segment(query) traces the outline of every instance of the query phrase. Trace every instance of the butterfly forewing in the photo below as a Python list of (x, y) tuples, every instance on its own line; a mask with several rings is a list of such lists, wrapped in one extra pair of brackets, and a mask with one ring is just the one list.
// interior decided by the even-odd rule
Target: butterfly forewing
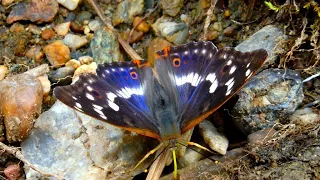
[(121, 63), (116, 63), (100, 65), (97, 70), (97, 75), (91, 74), (81, 75), (78, 80), (73, 85), (55, 88), (54, 93), (58, 99), (67, 105), (77, 110), (93, 117), (117, 126), (145, 135), (156, 138), (159, 138), (159, 133), (157, 127), (156, 121), (153, 121), (152, 113), (146, 103), (146, 91), (151, 91), (147, 89), (147, 84), (151, 84), (153, 81), (152, 69), (148, 66), (139, 69), (133, 62), (123, 62)]
[(223, 49), (218, 51), (216, 47), (210, 42), (192, 42), (178, 47), (174, 47), (157, 52), (158, 56), (156, 64), (156, 71), (160, 77), (160, 82), (171, 97), (171, 99), (176, 105), (177, 122), (180, 126), (182, 133), (186, 131), (202, 121), (206, 117), (219, 107), (233, 95), (249, 78), (253, 76), (258, 69), (263, 63), (267, 56), (266, 50), (258, 50), (248, 53), (244, 53), (228, 48)]

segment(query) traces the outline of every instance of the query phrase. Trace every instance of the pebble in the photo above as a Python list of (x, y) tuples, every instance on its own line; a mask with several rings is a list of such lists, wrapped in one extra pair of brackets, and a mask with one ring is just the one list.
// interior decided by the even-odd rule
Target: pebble
[(183, 7), (183, 2), (185, 1), (181, 0), (160, 0), (159, 2), (164, 14), (174, 17), (175, 16), (179, 13), (181, 8)]
[(72, 59), (68, 61), (65, 65), (67, 67), (73, 67), (71, 68), (76, 69), (81, 66), (81, 65), (80, 61), (79, 61), (75, 59)]
[(11, 24), (12, 23), (16, 21), (25, 20), (29, 20), (33, 22), (40, 23), (52, 22), (59, 9), (59, 6), (56, 0), (44, 0), (46, 1), (40, 0), (33, 0), (29, 1), (25, 1), (21, 2), (14, 6), (10, 12), (8, 17), (7, 18), (7, 23)]
[(199, 161), (203, 158), (203, 155), (198, 152), (188, 148), (185, 153), (183, 157), (178, 158), (179, 168), (183, 168), (189, 166), (189, 165)]
[(2, 0), (1, 4), (4, 6), (8, 6), (12, 4), (15, 0)]
[(164, 16), (160, 18), (153, 24), (152, 23), (152, 27), (154, 31), (158, 37), (165, 37), (168, 41), (178, 45), (181, 44), (185, 43), (187, 39), (189, 36), (189, 28), (188, 24), (184, 23), (180, 23), (172, 22), (166, 17)]
[(40, 35), (42, 32), (41, 28), (33, 24), (29, 24), (27, 28), (25, 29), (36, 35)]
[(73, 49), (77, 49), (87, 44), (88, 42), (88, 41), (85, 36), (81, 36), (73, 34), (69, 34), (71, 33), (67, 34), (63, 40), (64, 44), (68, 46), (69, 48)]
[(62, 67), (57, 69), (58, 70), (52, 71), (49, 74), (49, 78), (52, 83), (57, 83), (59, 85), (69, 85), (72, 81), (72, 77), (74, 73), (75, 69), (73, 67), (67, 66), (66, 67)]
[[(133, 22), (133, 26), (137, 28), (135, 29), (144, 33), (148, 32), (150, 28), (150, 25), (142, 18), (138, 16), (136, 17), (135, 17)], [(141, 22), (137, 27), (135, 26), (140, 22)]]
[(144, 0), (133, 0), (135, 1), (129, 0), (124, 0), (118, 4), (115, 12), (113, 15), (112, 22), (114, 26), (118, 25), (122, 23), (126, 23), (131, 24), (135, 16), (142, 14), (144, 9)]
[(75, 9), (76, 9), (76, 8), (78, 5), (80, 1), (81, 0), (56, 0), (57, 2), (71, 11)]
[(55, 34), (53, 30), (51, 29), (46, 29), (42, 31), (41, 35), (42, 39), (47, 40), (48, 40), (54, 37)]
[(17, 180), (21, 177), (22, 173), (21, 175), (21, 169), (19, 165), (20, 164), (12, 164), (5, 168), (3, 172), (7, 179), (8, 180)]
[(94, 32), (101, 28), (103, 24), (102, 23), (100, 20), (93, 20), (89, 22), (88, 26), (90, 30)]
[(248, 136), (248, 141), (249, 145), (253, 147), (257, 146), (262, 145), (267, 141), (273, 138), (274, 136), (277, 132), (275, 129), (271, 128), (266, 128), (253, 133), (249, 135)]
[(199, 124), (199, 131), (202, 136), (203, 137), (205, 142), (208, 144), (211, 149), (223, 155), (224, 155), (227, 153), (227, 149), (229, 144), (229, 142), (226, 136), (218, 132), (216, 128), (214, 126), (210, 121), (205, 120)]
[(41, 62), (41, 61), (44, 57), (45, 54), (44, 53), (41, 48), (42, 47), (35, 45), (37, 46), (32, 46), (27, 52), (25, 56), (36, 61), (37, 62)]
[(4, 65), (0, 65), (0, 81), (3, 80), (8, 72), (8, 68)]
[(32, 129), (34, 121), (34, 117), (41, 112), (41, 108), (43, 95), (43, 91), (42, 86), (39, 80), (35, 77), (30, 75), (24, 74), (17, 75), (8, 77), (0, 82), (0, 111), (4, 118), (4, 122), (6, 131), (6, 136), (7, 140), (11, 143), (15, 142), (19, 142), (25, 139), (29, 135), (29, 131)]
[(78, 62), (79, 60), (82, 65), (85, 64), (91, 64), (89, 63), (93, 62), (93, 58), (89, 56), (81, 56), (83, 57), (79, 57)]
[(235, 27), (233, 26), (229, 26), (223, 30), (223, 34), (226, 36), (231, 36), (235, 33), (234, 32)]
[(76, 19), (78, 22), (86, 24), (85, 21), (87, 21), (91, 19), (92, 15), (92, 13), (88, 11), (82, 11), (76, 15)]
[(44, 96), (48, 96), (49, 93), (51, 89), (51, 83), (48, 78), (47, 74), (44, 75), (40, 76), (39, 75), (38, 79), (41, 83), (42, 84), (43, 94)]
[(62, 23), (55, 26), (54, 29), (58, 35), (64, 36), (68, 34), (70, 28), (70, 24), (72, 23), (68, 22), (64, 22), (66, 23)]
[(210, 25), (209, 29), (214, 30), (220, 32), (218, 31), (222, 31), (222, 26), (221, 22), (214, 22), (214, 24), (212, 25)]
[(77, 79), (81, 74), (88, 74), (86, 73), (96, 74), (97, 64), (96, 62), (93, 62), (88, 65), (86, 64), (81, 65), (80, 67), (76, 69), (73, 76), (73, 80)]
[(10, 32), (17, 33), (23, 32), (25, 30), (24, 25), (23, 25), (19, 23), (14, 23), (10, 28)]
[(70, 56), (70, 51), (68, 47), (60, 40), (53, 42), (44, 47), (44, 52), (50, 63), (54, 66), (60, 66), (64, 64), (69, 60), (71, 59)]
[(102, 28), (95, 32), (93, 39), (91, 40), (90, 47), (92, 52), (92, 56), (95, 62), (99, 64), (104, 63), (108, 63), (121, 61), (123, 59), (121, 53), (120, 54), (119, 44), (117, 40), (117, 34), (116, 34), (111, 30), (106, 28)]
[(70, 28), (73, 32), (82, 34), (84, 30), (84, 27), (80, 23), (76, 21), (72, 21), (70, 25)]
[(217, 31), (209, 31), (207, 34), (207, 40), (209, 40), (210, 41), (218, 38), (219, 34)]
[(156, 39), (153, 39), (148, 47), (148, 59), (149, 63), (153, 66), (155, 65), (155, 53), (160, 50), (164, 49), (166, 47), (171, 46), (173, 45), (169, 42), (163, 39), (159, 38), (154, 38)]
[(294, 112), (294, 114), (289, 117), (290, 123), (293, 123), (298, 125), (305, 126), (317, 123), (317, 122), (320, 123), (320, 111), (318, 109), (306, 108), (302, 108), (304, 109), (299, 109)]

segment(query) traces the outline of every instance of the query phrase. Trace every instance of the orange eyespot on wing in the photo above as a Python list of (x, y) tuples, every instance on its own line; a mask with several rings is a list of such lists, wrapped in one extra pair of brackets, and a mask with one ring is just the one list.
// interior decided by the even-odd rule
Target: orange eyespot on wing
[(181, 63), (181, 59), (179, 58), (174, 58), (172, 61), (173, 66), (175, 67), (179, 67)]
[(138, 75), (137, 72), (133, 71), (131, 72), (130, 73), (130, 77), (133, 79), (138, 79)]

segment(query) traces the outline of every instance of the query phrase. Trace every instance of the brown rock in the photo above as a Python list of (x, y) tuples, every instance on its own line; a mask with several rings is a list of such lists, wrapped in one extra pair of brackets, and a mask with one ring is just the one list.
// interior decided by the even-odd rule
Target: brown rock
[[(136, 30), (140, 31), (145, 33), (149, 31), (150, 27), (150, 25), (144, 20), (142, 19), (144, 18), (139, 17), (135, 17), (133, 22), (133, 26), (136, 27)], [(137, 27), (135, 26), (139, 23), (140, 23)]]
[(46, 1), (40, 0), (30, 0), (32, 1), (28, 1), (19, 3), (13, 7), (7, 19), (7, 23), (11, 24), (12, 23), (16, 21), (23, 20), (29, 20), (33, 22), (39, 23), (48, 22), (52, 22), (55, 16), (58, 11), (59, 6), (56, 0), (44, 0)]
[(152, 67), (155, 63), (155, 53), (160, 50), (161, 50), (166, 47), (171, 46), (173, 45), (169, 42), (163, 39), (159, 38), (156, 38), (152, 40), (149, 47), (148, 48), (148, 61), (151, 63)]
[(76, 22), (72, 21), (74, 22), (71, 22), (70, 27), (73, 32), (79, 33), (83, 33), (84, 32), (84, 28), (83, 27), (80, 23)]
[(259, 131), (253, 133), (248, 136), (248, 141), (251, 146), (257, 146), (262, 144), (270, 139), (274, 136), (277, 131), (272, 128), (266, 128), (268, 129), (263, 129)]
[(1, 81), (0, 86), (0, 112), (4, 117), (4, 121), (6, 132), (6, 137), (9, 142), (16, 142), (21, 141), (27, 137), (33, 125), (34, 121), (34, 117), (40, 113), (41, 109), (43, 95), (43, 91), (42, 86), (40, 82), (36, 77), (30, 75), (24, 74), (9, 77)]
[(60, 40), (58, 40), (44, 47), (44, 52), (50, 63), (55, 66), (57, 65), (60, 66), (64, 64), (69, 60), (71, 59), (70, 55), (70, 51), (68, 47)]
[(19, 33), (25, 30), (24, 26), (22, 24), (18, 23), (14, 23), (10, 28), (10, 32), (17, 33)]
[(34, 46), (32, 47), (27, 51), (26, 56), (27, 57), (36, 61), (39, 62), (44, 58), (44, 54), (43, 51), (42, 51), (40, 46)]
[(7, 6), (11, 5), (14, 1), (15, 0), (2, 0), (2, 4), (3, 6)]
[(22, 38), (18, 38), (16, 39), (17, 41), (14, 47), (14, 54), (18, 56), (24, 55), (28, 41), (25, 37), (20, 37)]
[(52, 39), (50, 38), (54, 37), (55, 34), (53, 30), (51, 29), (46, 29), (42, 31), (41, 35), (42, 39), (47, 40)]
[(21, 175), (21, 169), (19, 165), (17, 164), (14, 164), (10, 165), (4, 169), (4, 172), (3, 172), (7, 179), (10, 180), (17, 180)]

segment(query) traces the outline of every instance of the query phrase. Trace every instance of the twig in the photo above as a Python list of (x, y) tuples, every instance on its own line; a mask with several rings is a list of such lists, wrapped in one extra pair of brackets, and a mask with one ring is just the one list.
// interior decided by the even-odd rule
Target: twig
[(10, 147), (6, 145), (1, 142), (0, 143), (0, 149), (1, 149), (15, 156), (15, 157), (23, 162), (24, 162), (24, 164), (30, 167), (34, 170), (41, 174), (42, 176), (49, 177), (54, 177), (60, 180), (63, 180), (64, 178), (58, 175), (50, 173), (45, 172), (41, 170), (34, 165), (32, 163), (25, 159), (21, 152), (21, 151), (18, 150), (18, 148), (12, 147)]
[(212, 17), (215, 6), (217, 2), (217, 0), (211, 0), (211, 5), (207, 12), (207, 15), (204, 26), (204, 31), (203, 36), (199, 39), (202, 40), (207, 40), (208, 27), (209, 27)]
[(119, 34), (116, 30), (112, 25), (110, 21), (106, 18), (101, 9), (98, 7), (96, 2), (94, 1), (96, 0), (88, 0), (88, 1), (92, 6), (96, 12), (97, 14), (106, 26), (109, 29), (115, 32), (118, 36), (118, 42), (121, 44), (124, 49), (133, 60), (136, 59), (142, 59), (133, 49)]

